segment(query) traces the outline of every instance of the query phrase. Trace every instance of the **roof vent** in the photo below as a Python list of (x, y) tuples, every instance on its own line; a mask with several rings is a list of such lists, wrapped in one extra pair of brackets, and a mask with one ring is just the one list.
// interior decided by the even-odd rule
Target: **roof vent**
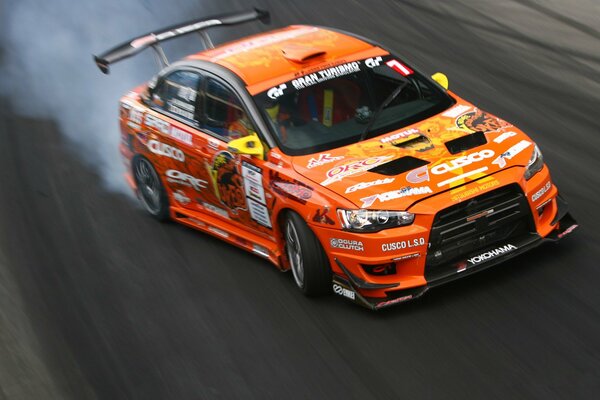
[(326, 52), (322, 50), (314, 48), (296, 45), (288, 45), (282, 48), (282, 53), (285, 58), (290, 61), (298, 63), (304, 63), (318, 57), (326, 54)]

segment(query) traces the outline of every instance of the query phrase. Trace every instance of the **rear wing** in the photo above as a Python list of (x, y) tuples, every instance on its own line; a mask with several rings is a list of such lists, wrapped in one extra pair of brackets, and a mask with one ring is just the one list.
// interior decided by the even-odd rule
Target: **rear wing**
[(245, 12), (231, 13), (206, 18), (199, 20), (195, 20), (161, 29), (156, 32), (151, 32), (133, 39), (115, 47), (97, 56), (94, 56), (94, 61), (101, 71), (105, 74), (109, 74), (109, 66), (114, 63), (133, 56), (151, 46), (156, 53), (158, 62), (162, 66), (167, 66), (169, 63), (160, 45), (161, 42), (172, 39), (195, 32), (200, 34), (205, 45), (208, 49), (214, 47), (208, 35), (204, 30), (217, 26), (224, 26), (235, 25), (254, 20), (258, 20), (267, 25), (270, 21), (270, 15), (268, 11), (257, 9)]

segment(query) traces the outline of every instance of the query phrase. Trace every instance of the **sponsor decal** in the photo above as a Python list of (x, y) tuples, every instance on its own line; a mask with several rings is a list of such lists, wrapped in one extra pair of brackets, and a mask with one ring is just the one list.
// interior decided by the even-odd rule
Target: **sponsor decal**
[(203, 228), (207, 226), (206, 225), (203, 221), (201, 221), (195, 218), (187, 218), (187, 220), (193, 223), (198, 226)]
[(363, 203), (362, 208), (367, 208), (371, 206), (376, 200), (383, 202), (408, 196), (417, 195), (428, 194), (433, 192), (429, 186), (417, 187), (408, 187), (408, 186), (401, 189), (373, 195), (360, 199)]
[(302, 77), (292, 80), (291, 83), (296, 90), (298, 90), (332, 79), (360, 71), (360, 62), (350, 62), (311, 73)]
[(335, 224), (334, 220), (331, 219), (328, 215), (330, 208), (326, 205), (323, 210), (318, 209), (312, 220), (317, 223), (333, 225)]
[(270, 186), (273, 191), (278, 194), (298, 202), (302, 204), (306, 204), (306, 201), (311, 198), (313, 192), (312, 188), (299, 181), (282, 177), (279, 173), (270, 170), (269, 173)]
[(242, 175), (244, 178), (245, 187), (247, 196), (252, 198), (264, 204), (265, 202), (265, 196), (262, 179), (262, 170), (258, 167), (243, 160), (242, 165)]
[(220, 141), (216, 139), (210, 138), (209, 138), (207, 143), (209, 148), (210, 148), (214, 150), (218, 150), (220, 146)]
[(551, 187), (551, 183), (549, 180), (546, 184), (531, 196), (531, 201), (534, 202), (536, 201), (544, 195)]
[(479, 186), (472, 188), (467, 188), (464, 186), (458, 189), (461, 190), (450, 198), (456, 202), (461, 201), (466, 198), (470, 197), (480, 192), (485, 191), (500, 185), (500, 182), (495, 179), (494, 180), (480, 184)]
[(382, 308), (383, 307), (388, 306), (402, 302), (413, 299), (413, 295), (407, 295), (395, 299), (378, 303), (376, 307), (378, 308)]
[(467, 260), (471, 265), (475, 265), (485, 261), (489, 260), (498, 256), (506, 253), (511, 252), (517, 249), (517, 247), (511, 244), (507, 244), (507, 245), (488, 251), (477, 256), (471, 258)]
[(483, 167), (478, 169), (467, 172), (453, 177), (445, 180), (438, 183), (437, 186), (440, 187), (459, 181), (471, 176), (476, 175), (482, 174), (484, 172), (488, 170), (488, 167)]
[(132, 107), (129, 111), (129, 121), (139, 126), (140, 125), (142, 124), (143, 116), (143, 110)]
[(472, 153), (468, 155), (459, 157), (453, 160), (448, 163), (439, 164), (431, 168), (431, 173), (438, 175), (443, 174), (447, 172), (470, 165), (470, 164), (482, 161), (485, 159), (493, 157), (495, 154), (493, 150), (485, 149), (478, 152)]
[(206, 210), (218, 215), (224, 218), (229, 218), (229, 214), (228, 214), (227, 210), (223, 209), (212, 204), (205, 202), (201, 202), (202, 205)]
[(420, 134), (419, 130), (415, 128), (412, 128), (392, 134), (381, 139), (379, 140), (383, 143), (387, 143), (416, 134)]
[(429, 181), (429, 171), (427, 165), (420, 167), (413, 170), (408, 173), (406, 177), (406, 180), (411, 183), (421, 183), (427, 181)]
[(220, 21), (215, 19), (208, 20), (199, 22), (181, 27), (171, 30), (163, 32), (159, 34), (150, 34), (136, 39), (130, 42), (131, 47), (136, 48), (165, 40), (174, 37), (190, 32), (204, 28), (220, 24)]
[(183, 205), (186, 205), (190, 203), (191, 201), (191, 199), (185, 195), (185, 194), (182, 190), (178, 190), (173, 193), (173, 195), (174, 199), (179, 203)]
[(517, 135), (517, 133), (512, 131), (508, 131), (510, 132), (505, 132), (501, 134), (493, 140), (494, 142), (499, 144), (509, 138)]
[(477, 109), (476, 110), (463, 114), (456, 119), (456, 126), (461, 129), (471, 132), (475, 132), (479, 131), (486, 132), (496, 131), (509, 126), (509, 124), (496, 117), (491, 116)]
[(343, 156), (339, 156), (333, 157), (328, 153), (324, 153), (319, 155), (317, 159), (314, 158), (314, 157), (309, 160), (307, 167), (309, 169), (319, 166), (325, 165), (325, 164), (340, 160), (344, 158)]
[(247, 198), (251, 218), (260, 224), (268, 228), (272, 227), (270, 219), (269, 212), (266, 206), (257, 202), (250, 198)]
[(229, 237), (229, 233), (218, 228), (213, 226), (210, 226), (209, 225), (208, 230), (220, 236), (227, 238)]
[(465, 271), (467, 268), (467, 263), (465, 261), (461, 261), (456, 265), (457, 271), (455, 272), (459, 273)]
[(360, 251), (364, 251), (364, 246), (362, 241), (350, 240), (344, 239), (330, 238), (330, 244), (332, 248), (336, 248), (348, 250)]
[(577, 224), (574, 224), (572, 225), (564, 231), (563, 232), (558, 234), (558, 237), (559, 239), (565, 236), (575, 230), (578, 226)]
[(207, 187), (207, 181), (203, 180), (177, 170), (170, 169), (166, 171), (167, 181), (171, 183), (192, 187), (197, 191), (201, 191)]
[(242, 175), (244, 179), (244, 187), (246, 195), (246, 199), (248, 204), (251, 218), (260, 224), (270, 228), (272, 227), (266, 203), (265, 194), (263, 184), (263, 177), (261, 168), (260, 168), (243, 160), (242, 165)]
[(186, 144), (191, 145), (192, 145), (192, 134), (191, 134), (180, 129), (172, 125), (168, 135), (171, 137)]
[(185, 157), (183, 152), (181, 150), (167, 144), (160, 142), (156, 140), (149, 140), (146, 145), (151, 152), (159, 155), (164, 156), (183, 162), (185, 161)]
[(388, 156), (378, 156), (356, 161), (349, 162), (335, 167), (329, 170), (326, 174), (327, 178), (321, 183), (324, 187), (334, 182), (341, 180), (345, 177), (364, 172), (381, 164), (394, 157), (395, 156), (390, 155)]
[(442, 116), (452, 118), (456, 118), (460, 115), (471, 109), (471, 106), (463, 105), (458, 105), (443, 113)]
[(369, 68), (373, 68), (379, 66), (382, 61), (382, 57), (378, 56), (379, 57), (369, 58), (365, 60), (365, 65)]
[(272, 99), (274, 100), (283, 95), (284, 91), (287, 87), (288, 86), (284, 83), (272, 88), (267, 91), (267, 96)]
[(348, 298), (352, 300), (355, 300), (355, 292), (344, 287), (338, 284), (333, 284), (333, 292), (337, 294)]
[(171, 126), (168, 122), (161, 120), (161, 119), (150, 114), (145, 114), (144, 123), (146, 127), (155, 129), (162, 133), (171, 137), (174, 139), (189, 145), (192, 145), (192, 134), (184, 131), (174, 126)]
[(127, 121), (127, 126), (137, 131), (141, 129), (141, 126), (137, 124), (130, 121)]
[[(185, 100), (191, 103), (195, 102), (197, 93), (197, 91), (187, 86), (181, 86), (178, 91), (178, 92), (177, 96), (180, 98)], [(185, 103), (183, 107), (193, 112), (194, 107), (190, 104)]]
[(419, 253), (410, 253), (412, 254), (403, 255), (399, 257), (393, 258), (393, 261), (403, 261), (408, 259), (417, 258), (421, 256), (421, 254)]
[(394, 70), (403, 76), (407, 76), (413, 74), (414, 71), (402, 63), (397, 60), (393, 59), (386, 62), (386, 65)]
[(526, 140), (523, 140), (509, 148), (508, 150), (497, 157), (491, 164), (497, 164), (502, 169), (506, 164), (506, 159), (510, 160), (516, 155), (531, 145), (532, 143)]
[(237, 209), (246, 209), (245, 194), (243, 188), (243, 179), (241, 175), (238, 171), (237, 164), (233, 155), (225, 150), (216, 154), (213, 160), (213, 164), (210, 171), (213, 182), (215, 193), (221, 202), (223, 204), (234, 211)]
[(170, 125), (168, 122), (161, 120), (161, 119), (150, 114), (146, 114), (145, 117), (144, 122), (145, 126), (149, 128), (153, 128), (164, 134), (168, 135), (170, 132)]
[(348, 187), (345, 192), (346, 193), (350, 193), (367, 188), (374, 186), (382, 185), (387, 184), (394, 182), (395, 178), (386, 178), (382, 179), (379, 179), (374, 181), (366, 182), (361, 182), (352, 186)]
[(423, 246), (426, 244), (425, 238), (422, 237), (406, 240), (382, 244), (381, 248), (383, 252), (394, 251), (406, 249)]
[[(172, 113), (180, 116), (189, 120), (194, 120), (194, 112), (187, 110), (182, 106), (189, 106), (189, 105), (176, 99), (171, 99), (168, 103), (168, 111)], [(193, 111), (193, 105), (192, 108)]]

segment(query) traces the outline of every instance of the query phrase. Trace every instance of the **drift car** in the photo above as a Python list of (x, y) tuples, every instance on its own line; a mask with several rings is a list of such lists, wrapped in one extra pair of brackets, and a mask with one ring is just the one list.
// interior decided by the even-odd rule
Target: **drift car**
[[(374, 310), (419, 297), (430, 288), (505, 261), (544, 242), (558, 240), (578, 227), (552, 181), (538, 146), (518, 128), (464, 100), (448, 90), (448, 79), (440, 73), (427, 77), (402, 58), (371, 41), (346, 32), (315, 26), (291, 26), (213, 47), (205, 29), (256, 20), (268, 22), (268, 12), (257, 10), (197, 20), (135, 38), (95, 58), (100, 69), (108, 74), (109, 65), (152, 47), (163, 69), (147, 83), (126, 94), (120, 101), (121, 152), (128, 170), (127, 179), (149, 213), (161, 221), (170, 219), (210, 234), (269, 260), (283, 271), (291, 269), (296, 285), (308, 296), (333, 292)], [(163, 41), (198, 31), (207, 49), (169, 65), (159, 44)]]

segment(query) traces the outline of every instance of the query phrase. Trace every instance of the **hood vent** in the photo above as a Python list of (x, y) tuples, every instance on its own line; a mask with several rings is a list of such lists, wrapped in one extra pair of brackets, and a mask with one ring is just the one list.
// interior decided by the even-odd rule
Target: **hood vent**
[(429, 162), (413, 157), (409, 156), (405, 156), (389, 162), (382, 164), (371, 169), (368, 171), (371, 172), (376, 173), (388, 176), (395, 176), (422, 166), (429, 164)]
[(445, 144), (448, 150), (451, 154), (455, 154), (486, 144), (487, 140), (484, 133), (481, 130), (476, 132), (447, 142)]

